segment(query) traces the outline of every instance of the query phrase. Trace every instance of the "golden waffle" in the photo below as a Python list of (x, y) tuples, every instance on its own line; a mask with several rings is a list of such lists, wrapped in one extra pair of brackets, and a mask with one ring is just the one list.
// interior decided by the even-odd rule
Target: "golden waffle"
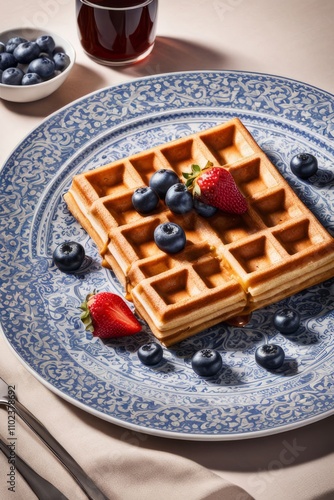
[[(275, 302), (334, 276), (334, 240), (296, 195), (266, 156), (239, 119), (234, 119), (226, 123), (75, 176), (65, 199), (69, 209), (97, 244), (105, 266), (112, 268), (141, 316), (146, 320), (155, 336), (163, 343), (168, 346), (229, 318), (248, 314), (254, 310)], [(242, 215), (226, 214), (220, 211), (211, 218), (203, 218), (194, 211), (182, 216), (171, 213), (161, 200), (154, 214), (143, 216), (134, 211), (131, 200), (134, 189), (148, 184), (152, 174), (162, 168), (173, 169), (182, 180), (182, 172), (190, 172), (193, 162), (203, 167), (209, 161), (230, 171), (248, 204), (248, 211)], [(155, 226), (167, 221), (177, 222), (185, 231), (187, 239), (186, 248), (180, 253), (171, 255), (160, 251), (153, 240)]]

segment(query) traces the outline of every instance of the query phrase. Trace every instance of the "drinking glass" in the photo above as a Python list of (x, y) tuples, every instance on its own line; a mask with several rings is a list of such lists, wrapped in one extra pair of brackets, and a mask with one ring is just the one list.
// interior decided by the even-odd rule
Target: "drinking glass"
[(79, 38), (84, 51), (93, 59), (100, 63), (112, 66), (119, 66), (134, 63), (143, 59), (152, 51), (155, 42), (158, 4), (158, 0), (76, 0), (76, 12)]

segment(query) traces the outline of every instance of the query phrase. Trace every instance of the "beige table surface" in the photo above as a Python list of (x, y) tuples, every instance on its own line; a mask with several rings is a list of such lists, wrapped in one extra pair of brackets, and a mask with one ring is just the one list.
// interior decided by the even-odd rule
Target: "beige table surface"
[[(1, 0), (0, 30), (23, 26), (37, 26), (57, 32), (70, 40), (76, 48), (77, 56), (75, 67), (67, 82), (53, 95), (39, 102), (22, 104), (0, 101), (0, 165), (25, 136), (47, 116), (73, 100), (102, 87), (128, 81), (138, 77), (181, 70), (224, 69), (248, 70), (279, 75), (306, 82), (334, 94), (334, 0), (160, 0), (158, 34), (155, 50), (145, 62), (129, 68), (113, 69), (93, 63), (82, 51), (77, 38), (73, 0)], [(249, 495), (258, 500), (285, 500), (334, 499), (334, 416), (295, 430), (271, 436), (248, 440), (221, 442), (196, 442), (166, 439), (133, 432), (98, 419), (62, 400), (37, 381), (17, 359), (1, 335), (0, 340), (0, 375), (16, 387), (19, 397), (48, 427), (98, 483), (108, 497), (118, 499), (247, 499)], [(61, 466), (27, 428), (18, 420), (18, 452), (32, 465), (71, 499), (86, 498)], [(9, 491), (7, 481), (8, 463), (1, 453), (0, 460), (0, 498), (30, 499), (35, 497), (17, 473), (14, 493)], [(6, 410), (0, 411), (0, 433), (6, 433)]]

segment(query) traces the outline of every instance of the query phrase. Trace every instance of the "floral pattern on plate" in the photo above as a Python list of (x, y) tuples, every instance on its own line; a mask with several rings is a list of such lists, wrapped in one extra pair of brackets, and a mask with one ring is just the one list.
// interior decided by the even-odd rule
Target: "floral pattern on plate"
[[(279, 303), (297, 309), (301, 315), (301, 326), (296, 335), (285, 337), (272, 328), (272, 316), (278, 306), (273, 305), (254, 313), (249, 324), (242, 328), (219, 324), (165, 351), (163, 360), (155, 369), (141, 365), (136, 353), (138, 347), (153, 337), (145, 324), (141, 334), (129, 338), (103, 342), (85, 331), (79, 319), (79, 304), (92, 289), (123, 292), (113, 273), (101, 267), (100, 258), (93, 243), (68, 211), (62, 198), (74, 174), (212, 126), (235, 116), (239, 117), (298, 194), (330, 232), (334, 235), (333, 188), (334, 183), (333, 150), (334, 121), (333, 96), (305, 84), (274, 76), (240, 72), (215, 71), (180, 73), (149, 77), (95, 92), (69, 105), (48, 118), (19, 145), (1, 170), (0, 206), (1, 248), (1, 320), (5, 336), (23, 363), (48, 387), (85, 410), (121, 426), (161, 436), (203, 440), (241, 439), (284, 431), (325, 417), (334, 411), (334, 391), (333, 368), (334, 346), (333, 279), (304, 291)], [(52, 251), (64, 239), (73, 239), (83, 244), (87, 253), (86, 267), (79, 273), (68, 275), (59, 272), (52, 263)], [(191, 369), (191, 354), (205, 346), (218, 349), (223, 356), (223, 369), (214, 379), (201, 379)], [(255, 348), (266, 340), (280, 344), (286, 352), (286, 360), (282, 368), (275, 373), (266, 372), (254, 362)], [(289, 166), (290, 158), (303, 149), (317, 156), (320, 167), (318, 174), (312, 181), (301, 181), (292, 175)]]

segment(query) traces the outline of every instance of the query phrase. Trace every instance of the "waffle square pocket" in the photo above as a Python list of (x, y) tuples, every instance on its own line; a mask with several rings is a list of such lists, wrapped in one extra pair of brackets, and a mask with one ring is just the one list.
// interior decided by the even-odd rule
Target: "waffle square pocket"
[[(303, 203), (264, 153), (239, 119), (235, 119), (193, 135), (176, 140), (75, 176), (69, 190), (64, 197), (70, 211), (95, 242), (103, 260), (103, 265), (113, 269), (125, 292), (159, 341), (169, 346), (223, 321), (244, 315), (289, 296), (334, 276), (334, 240), (312, 213)], [(208, 218), (201, 217), (194, 210), (184, 215), (173, 214), (161, 200), (153, 214), (143, 216), (134, 210), (131, 200), (134, 189), (148, 184), (153, 173), (162, 168), (174, 170), (181, 180), (183, 172), (190, 172), (192, 164), (205, 165), (208, 161), (229, 171), (247, 202), (248, 210), (243, 214), (228, 214), (220, 211)], [(187, 240), (184, 250), (175, 254), (167, 254), (158, 248), (153, 238), (154, 230), (162, 222), (175, 222), (184, 228)]]

